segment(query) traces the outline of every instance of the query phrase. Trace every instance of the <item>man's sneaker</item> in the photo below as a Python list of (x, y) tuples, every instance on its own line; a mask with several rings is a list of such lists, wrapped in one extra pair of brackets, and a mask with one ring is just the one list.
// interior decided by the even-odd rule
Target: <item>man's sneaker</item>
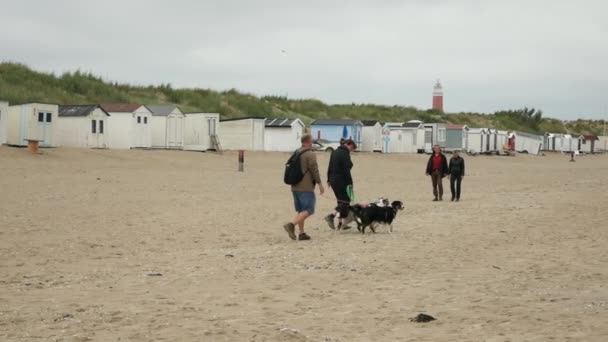
[(326, 216), (324, 220), (325, 220), (331, 229), (335, 230), (334, 220), (335, 216), (334, 214), (328, 214), (330, 215)]
[(293, 223), (288, 223), (283, 226), (283, 227), (288, 234), (289, 236), (292, 240), (296, 240), (295, 229), (295, 227)]
[(311, 240), (311, 237), (309, 236), (305, 233), (300, 233), (298, 237), (299, 242), (300, 241), (307, 240)]

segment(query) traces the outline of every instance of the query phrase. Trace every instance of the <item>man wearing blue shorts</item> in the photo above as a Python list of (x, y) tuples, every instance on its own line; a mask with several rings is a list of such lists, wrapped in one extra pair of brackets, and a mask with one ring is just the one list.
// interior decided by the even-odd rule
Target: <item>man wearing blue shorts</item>
[[(302, 146), (296, 153), (300, 153), (300, 164), (303, 176), (302, 180), (298, 183), (291, 186), (295, 210), (297, 213), (292, 221), (284, 225), (284, 228), (292, 240), (310, 240), (310, 236), (304, 232), (304, 224), (306, 219), (310, 216), (314, 214), (316, 201), (314, 190), (316, 185), (318, 185), (321, 196), (325, 191), (321, 181), (319, 170), (315, 153), (312, 150), (313, 141), (311, 135), (306, 134), (301, 138)], [(299, 234), (296, 237), (295, 230), (298, 225)]]

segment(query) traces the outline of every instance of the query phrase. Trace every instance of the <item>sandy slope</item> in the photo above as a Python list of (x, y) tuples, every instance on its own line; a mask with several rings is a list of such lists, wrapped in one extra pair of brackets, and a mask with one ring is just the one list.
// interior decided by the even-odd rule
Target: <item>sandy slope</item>
[[(355, 154), (355, 192), (363, 199), (384, 196), (405, 201), (407, 208), (398, 219), (393, 234), (360, 235), (354, 232), (334, 233), (322, 224), (322, 216), (333, 207), (332, 195), (319, 198), (319, 214), (312, 218), (308, 229), (313, 241), (296, 243), (288, 239), (281, 226), (292, 214), (291, 196), (281, 181), (286, 154), (247, 153), (245, 174), (236, 173), (236, 153), (223, 154), (156, 151), (45, 150), (43, 155), (29, 155), (25, 150), (0, 147), (0, 341), (464, 341), (608, 341), (608, 223), (608, 156), (586, 156), (571, 164), (564, 156), (468, 157), (462, 203), (431, 203), (430, 182), (423, 174), (426, 156)], [(407, 320), (422, 311), (439, 318), (434, 322), (420, 325)], [(319, 154), (322, 169), (326, 169), (328, 154)], [(296, 334), (280, 328), (299, 329)], [(163, 276), (145, 276), (156, 271)]]

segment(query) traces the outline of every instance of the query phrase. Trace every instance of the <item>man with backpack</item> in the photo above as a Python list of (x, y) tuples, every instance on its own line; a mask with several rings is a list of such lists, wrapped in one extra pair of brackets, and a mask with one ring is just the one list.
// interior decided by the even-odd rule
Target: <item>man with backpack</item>
[[(310, 237), (304, 231), (304, 224), (306, 219), (310, 216), (314, 214), (316, 200), (314, 191), (317, 184), (321, 195), (326, 191), (322, 185), (316, 156), (312, 149), (313, 140), (311, 135), (307, 134), (301, 138), (302, 147), (294, 152), (288, 161), (286, 165), (284, 177), (284, 182), (291, 186), (294, 202), (295, 209), (297, 213), (293, 220), (283, 226), (288, 235), (293, 240), (310, 240)], [(296, 225), (299, 229), (298, 234), (296, 237), (295, 230)]]

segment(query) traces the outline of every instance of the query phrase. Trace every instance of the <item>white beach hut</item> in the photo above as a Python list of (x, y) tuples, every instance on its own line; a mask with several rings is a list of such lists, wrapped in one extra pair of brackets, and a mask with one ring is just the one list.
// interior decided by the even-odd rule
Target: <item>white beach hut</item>
[(596, 151), (596, 144), (599, 139), (598, 136), (594, 135), (581, 135), (579, 138), (580, 143), (579, 144), (579, 149), (581, 152), (588, 153), (595, 153)]
[(305, 124), (299, 119), (266, 119), (264, 133), (264, 151), (287, 152), (293, 152), (301, 146), (301, 139), (305, 131)]
[(243, 117), (241, 118), (237, 118), (220, 120), (221, 133), (221, 137), (223, 148), (229, 150), (238, 150), (263, 151), (265, 146), (264, 144), (265, 118), (257, 117)]
[(504, 151), (508, 151), (509, 149), (508, 143), (509, 141), (509, 132), (507, 131), (501, 130), (497, 130), (496, 133), (496, 145), (497, 151), (501, 152)]
[(512, 131), (510, 139), (514, 139), (510, 142), (514, 148), (516, 152), (533, 154), (538, 155), (541, 151), (543, 140), (543, 136), (538, 135), (519, 131)]
[(152, 137), (151, 122), (152, 114), (149, 109), (145, 106), (137, 104), (102, 104), (101, 107), (110, 115), (111, 119), (109, 123), (108, 131), (112, 133), (109, 136), (109, 147), (112, 149), (151, 148), (152, 144)]
[(386, 123), (383, 128), (383, 146), (382, 153), (417, 153), (419, 149), (417, 144), (418, 136), (424, 137), (424, 129), (419, 130), (418, 128), (406, 127), (404, 123)]
[(498, 132), (496, 129), (490, 128), (486, 128), (487, 135), (486, 148), (486, 152), (495, 152), (499, 150), (498, 139)]
[(416, 120), (411, 120), (401, 125), (405, 128), (410, 129), (415, 131), (416, 141), (416, 153), (424, 153), (426, 145), (426, 130), (422, 121)]
[(361, 145), (360, 150), (367, 152), (382, 151), (382, 125), (376, 120), (363, 120), (362, 122), (363, 124), (361, 136)]
[(543, 145), (542, 150), (545, 151), (556, 151), (556, 144), (558, 141), (559, 134), (549, 133), (545, 133), (543, 140)]
[(57, 146), (57, 141), (56, 137), (57, 133), (56, 124), (58, 112), (58, 105), (52, 104), (30, 103), (21, 105), (9, 106), (8, 115), (6, 125), (6, 140), (7, 144), (17, 146), (27, 146), (27, 139), (39, 140), (40, 147), (52, 147)]
[(8, 113), (9, 103), (4, 101), (0, 101), (0, 145), (6, 144), (7, 134), (7, 129)]
[(423, 123), (425, 131), (425, 153), (432, 153), (432, 146), (438, 145), (443, 148), (446, 147), (446, 134), (447, 124), (443, 123)]
[(184, 131), (185, 115), (177, 106), (173, 105), (145, 105), (152, 113), (151, 121), (152, 139), (152, 147), (155, 148), (178, 149), (182, 149), (184, 145)]
[(473, 153), (483, 153), (487, 152), (488, 135), (485, 128), (470, 128), (468, 132), (468, 152)]
[(215, 136), (219, 141), (220, 132), (219, 131), (219, 113), (185, 113), (184, 142), (183, 150), (198, 151), (204, 151), (217, 148), (214, 143), (213, 137)]
[(608, 152), (608, 136), (598, 136), (598, 140), (596, 143), (596, 147), (598, 152)]
[(571, 152), (578, 151), (579, 149), (579, 138), (570, 134), (564, 134), (561, 139), (561, 143), (559, 146), (559, 150), (562, 152)]
[(89, 148), (109, 148), (109, 133), (107, 129), (109, 118), (109, 114), (98, 105), (60, 105), (57, 123), (58, 135), (57, 133), (58, 145), (63, 146)]

